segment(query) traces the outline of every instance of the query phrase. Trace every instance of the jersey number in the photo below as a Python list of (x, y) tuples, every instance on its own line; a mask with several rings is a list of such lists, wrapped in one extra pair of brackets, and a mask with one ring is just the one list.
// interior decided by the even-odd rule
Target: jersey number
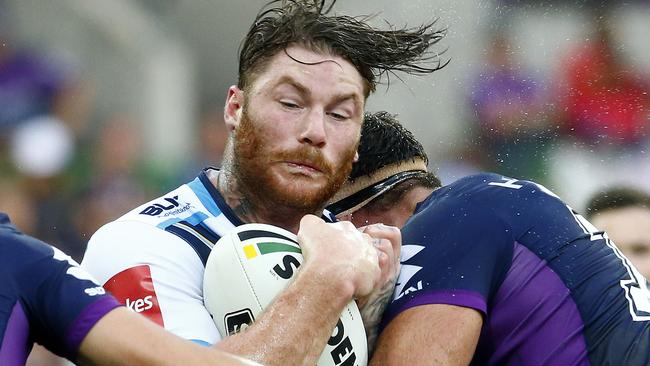
[[(650, 291), (648, 288), (646, 279), (638, 270), (623, 254), (609, 238), (606, 233), (600, 231), (582, 216), (575, 212), (571, 207), (567, 206), (568, 210), (572, 213), (576, 221), (585, 233), (590, 235), (592, 240), (596, 240), (603, 239), (608, 247), (610, 247), (615, 254), (622, 262), (628, 273), (630, 278), (619, 282), (624, 291), (629, 304), (629, 311), (634, 321), (646, 321), (650, 320)], [(493, 182), (487, 183), (490, 185), (513, 189), (520, 189), (523, 185), (517, 184), (518, 180), (507, 178), (503, 178), (504, 182)], [(542, 185), (534, 183), (542, 192), (559, 199), (559, 197)]]
[(586, 233), (591, 235), (591, 240), (604, 239), (607, 246), (611, 248), (615, 255), (620, 259), (627, 270), (630, 278), (619, 282), (624, 291), (629, 304), (629, 311), (634, 321), (645, 321), (650, 320), (650, 291), (647, 286), (647, 280), (629, 260), (623, 254), (613, 242), (608, 238), (607, 234), (599, 230), (583, 217), (571, 210), (576, 220)]

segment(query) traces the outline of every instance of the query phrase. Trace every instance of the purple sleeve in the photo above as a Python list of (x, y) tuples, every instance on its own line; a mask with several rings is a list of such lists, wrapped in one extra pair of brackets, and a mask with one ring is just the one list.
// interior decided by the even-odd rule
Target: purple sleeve
[(436, 290), (432, 291), (424, 292), (417, 296), (405, 301), (401, 308), (400, 312), (412, 307), (430, 304), (444, 304), (472, 308), (484, 314), (487, 314), (487, 305), (485, 297), (478, 292), (463, 290)]
[(111, 310), (119, 306), (118, 302), (93, 280), (91, 276), (69, 257), (57, 249), (32, 241), (32, 245), (40, 244), (36, 247), (39, 253), (32, 252), (24, 262), (18, 274), (19, 287), (24, 290), (23, 299), (30, 322), (30, 331), (33, 339), (54, 353), (74, 361), (77, 356), (79, 346), (94, 324)]
[(403, 229), (402, 267), (396, 288), (394, 299), (388, 308), (384, 317), (384, 325), (398, 314), (412, 307), (430, 304), (443, 304), (460, 306), (474, 309), (485, 315), (488, 309), (488, 299), (503, 279), (511, 263), (513, 242), (511, 233), (506, 224), (488, 210), (482, 210), (466, 205), (450, 204), (446, 202), (438, 202), (435, 209), (422, 211), (412, 218)]
[(95, 324), (108, 313), (121, 305), (111, 296), (105, 296), (92, 303), (82, 310), (70, 326), (65, 336), (65, 344), (67, 351), (67, 353), (76, 355), (82, 342)]

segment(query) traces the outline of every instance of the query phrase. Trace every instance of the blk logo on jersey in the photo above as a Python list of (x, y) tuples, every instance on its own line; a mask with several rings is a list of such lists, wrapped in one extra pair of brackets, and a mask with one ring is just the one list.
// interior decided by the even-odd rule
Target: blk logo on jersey
[(130, 309), (145, 316), (163, 327), (164, 325), (161, 312), (150, 271), (149, 265), (141, 265), (129, 268), (115, 275), (104, 284), (104, 288), (113, 294), (116, 299)]
[(181, 205), (178, 200), (178, 195), (171, 197), (165, 197), (160, 201), (161, 203), (156, 202), (142, 210), (140, 214), (152, 216), (158, 216), (164, 213), (164, 216), (175, 215), (183, 212), (189, 209), (191, 205), (187, 203), (182, 206)]

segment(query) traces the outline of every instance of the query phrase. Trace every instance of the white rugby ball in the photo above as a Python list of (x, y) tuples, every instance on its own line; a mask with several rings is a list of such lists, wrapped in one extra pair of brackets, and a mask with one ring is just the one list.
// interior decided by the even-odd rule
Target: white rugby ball
[[(268, 304), (288, 285), (303, 259), (296, 235), (288, 231), (275, 226), (264, 224), (246, 224), (235, 228), (215, 244), (208, 259), (205, 269), (203, 287), (204, 302), (223, 338), (244, 329), (254, 321)], [(343, 311), (340, 319), (318, 361), (317, 366), (351, 365), (366, 366), (368, 357), (366, 334), (358, 307), (353, 299)]]

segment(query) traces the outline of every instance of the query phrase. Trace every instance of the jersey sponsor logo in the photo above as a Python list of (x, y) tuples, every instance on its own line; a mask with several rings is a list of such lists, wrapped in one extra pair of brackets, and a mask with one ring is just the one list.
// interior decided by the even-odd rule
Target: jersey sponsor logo
[(103, 295), (106, 293), (105, 289), (100, 286), (96, 287), (94, 287), (85, 289), (84, 292), (90, 296), (96, 296)]
[(191, 208), (191, 203), (185, 203), (182, 207), (178, 200), (178, 195), (171, 197), (165, 197), (158, 202), (148, 206), (142, 210), (139, 214), (153, 216), (161, 216), (165, 217), (179, 214), (188, 210)]
[(129, 268), (113, 276), (104, 284), (104, 288), (113, 294), (118, 301), (133, 311), (140, 313), (163, 327), (164, 325), (161, 312), (154, 286), (149, 265), (141, 265)]
[(414, 275), (423, 268), (420, 266), (406, 264), (406, 262), (423, 250), (425, 246), (417, 245), (403, 245), (401, 251), (401, 268), (394, 292), (394, 301), (399, 299), (408, 293), (422, 289), (422, 284), (420, 280), (416, 286), (417, 287), (411, 287), (404, 289), (405, 285), (409, 282)]
[(143, 298), (132, 300), (130, 298), (126, 298), (125, 305), (132, 310), (138, 313), (142, 313), (142, 312), (153, 308), (153, 300), (152, 302), (153, 296), (149, 295)]
[(395, 300), (398, 300), (404, 296), (409, 294), (423, 289), (422, 282), (421, 280), (414, 285), (416, 286), (411, 286), (399, 293), (395, 298)]

